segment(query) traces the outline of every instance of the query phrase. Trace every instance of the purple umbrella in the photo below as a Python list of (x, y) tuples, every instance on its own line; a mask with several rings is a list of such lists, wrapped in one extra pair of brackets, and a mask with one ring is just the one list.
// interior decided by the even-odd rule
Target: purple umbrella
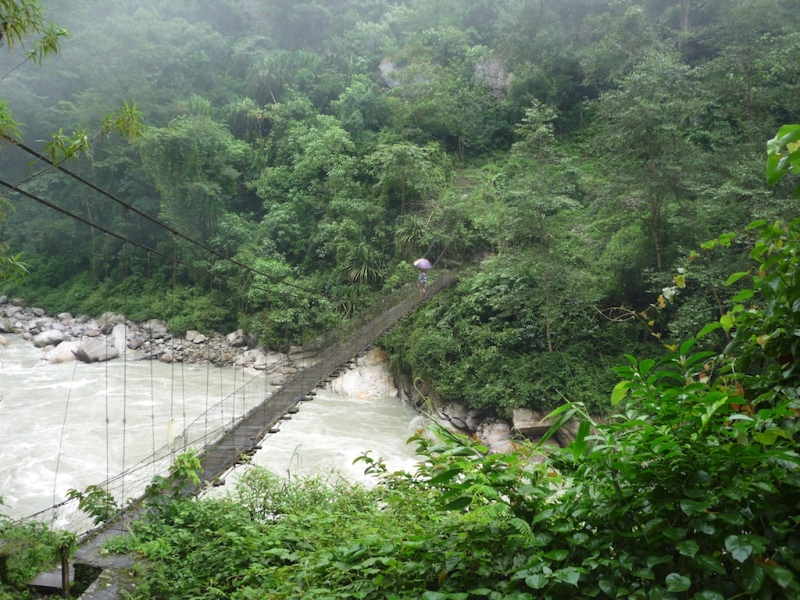
[(426, 269), (431, 269), (433, 265), (432, 265), (430, 261), (425, 258), (420, 258), (415, 260), (413, 264), (418, 268), (428, 270)]

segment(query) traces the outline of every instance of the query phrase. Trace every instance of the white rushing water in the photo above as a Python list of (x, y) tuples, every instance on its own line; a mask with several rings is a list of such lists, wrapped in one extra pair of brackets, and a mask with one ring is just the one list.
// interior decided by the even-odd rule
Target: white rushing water
[[(15, 519), (43, 510), (64, 499), (68, 489), (83, 490), (86, 486), (100, 483), (139, 462), (167, 443), (168, 425), (172, 417), (175, 434), (245, 382), (243, 373), (237, 369), (119, 359), (105, 363), (39, 364), (43, 351), (14, 335), (8, 335), (9, 347), (0, 349), (0, 494), (5, 502), (0, 511)], [(320, 392), (315, 401), (302, 404), (300, 412), (281, 425), (280, 432), (266, 438), (253, 460), (277, 474), (338, 471), (350, 479), (365, 480), (363, 464), (352, 465), (353, 460), (366, 449), (383, 458), (392, 469), (412, 469), (417, 459), (406, 441), (421, 423), (414, 410), (395, 398), (360, 400)]]

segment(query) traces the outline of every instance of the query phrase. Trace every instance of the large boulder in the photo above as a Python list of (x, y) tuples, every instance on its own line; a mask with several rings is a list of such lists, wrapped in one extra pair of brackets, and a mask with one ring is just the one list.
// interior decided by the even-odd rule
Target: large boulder
[(51, 364), (58, 364), (75, 361), (76, 357), (75, 352), (80, 348), (80, 341), (65, 341), (49, 351), (43, 356), (43, 362)]
[(469, 410), (465, 405), (455, 402), (441, 403), (436, 407), (439, 418), (450, 423), (458, 429), (466, 431), (471, 429), (467, 422), (469, 414)]
[(153, 338), (157, 339), (166, 337), (168, 333), (168, 328), (165, 322), (156, 319), (152, 319), (144, 323), (140, 326), (142, 331), (146, 333), (148, 338)]
[(58, 345), (66, 339), (66, 336), (64, 332), (59, 330), (52, 329), (50, 330), (44, 331), (38, 334), (33, 338), (33, 342), (36, 347), (42, 348), (49, 345)]
[(13, 317), (18, 314), (22, 312), (22, 308), (18, 306), (14, 305), (4, 306), (4, 313), (9, 317)]
[(538, 438), (546, 434), (553, 423), (552, 420), (544, 421), (544, 415), (529, 408), (518, 408), (513, 411), (512, 423), (513, 421), (513, 429), (520, 434), (526, 437), (533, 438)]
[(115, 347), (107, 344), (105, 340), (99, 339), (91, 339), (81, 343), (78, 349), (74, 351), (76, 358), (81, 361), (88, 363), (108, 361), (119, 356), (119, 353)]
[(226, 336), (226, 340), (229, 345), (233, 347), (242, 347), (247, 345), (246, 334), (242, 328), (231, 333)]
[(481, 442), (488, 447), (490, 453), (506, 453), (513, 452), (516, 446), (512, 440), (510, 424), (502, 419), (485, 421), (476, 431), (476, 435)]
[(103, 333), (110, 334), (115, 326), (119, 324), (123, 324), (127, 321), (124, 315), (111, 312), (105, 312), (98, 320), (98, 324)]
[(198, 331), (194, 330), (189, 330), (186, 332), (185, 339), (189, 342), (196, 344), (201, 344), (206, 342), (207, 337)]

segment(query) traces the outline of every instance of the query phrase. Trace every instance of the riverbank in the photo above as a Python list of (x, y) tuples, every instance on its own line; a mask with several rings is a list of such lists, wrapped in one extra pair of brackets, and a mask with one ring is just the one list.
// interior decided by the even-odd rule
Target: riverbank
[(257, 340), (242, 330), (221, 334), (206, 335), (197, 331), (190, 330), (181, 335), (169, 331), (166, 323), (159, 320), (136, 323), (117, 313), (108, 312), (96, 318), (83, 315), (73, 316), (70, 312), (53, 315), (41, 308), (25, 306), (21, 300), (0, 296), (0, 333), (17, 334), (42, 350), (42, 363), (57, 364), (79, 360), (86, 362), (101, 362), (116, 359), (123, 355), (132, 360), (157, 360), (162, 363), (211, 364), (220, 367), (237, 367), (254, 374), (265, 372), (271, 385), (280, 385), (300, 368), (313, 364), (315, 354), (298, 347), (290, 347), (287, 353), (270, 351), (257, 347)]

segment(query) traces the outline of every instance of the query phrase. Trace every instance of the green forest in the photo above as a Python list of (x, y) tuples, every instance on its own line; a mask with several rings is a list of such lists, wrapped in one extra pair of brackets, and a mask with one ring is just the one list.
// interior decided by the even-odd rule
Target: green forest
[(132, 598), (423, 598), (430, 600), (561, 598), (793, 598), (800, 595), (800, 463), (797, 450), (800, 380), (793, 363), (800, 350), (800, 223), (797, 219), (800, 119), (800, 15), (795, 0), (158, 0), (125, 3), (103, 0), (0, 0), (0, 144), (2, 292), (55, 313), (121, 312), (134, 320), (165, 319), (174, 331), (247, 329), (270, 349), (302, 344), (417, 278), (413, 260), (424, 255), (440, 270), (458, 270), (458, 283), (427, 303), (380, 341), (398, 374), (423, 381), (433, 398), (505, 415), (526, 406), (582, 421), (575, 443), (539, 464), (527, 460), (534, 446), (513, 455), (487, 455), (480, 443), (440, 430), (436, 442), (417, 436), (422, 461), (416, 473), (387, 473), (380, 461), (366, 455), (363, 463), (381, 482), (373, 489), (315, 479), (285, 483), (257, 471), (230, 501), (177, 501), (161, 506), (115, 548), (143, 556)]

